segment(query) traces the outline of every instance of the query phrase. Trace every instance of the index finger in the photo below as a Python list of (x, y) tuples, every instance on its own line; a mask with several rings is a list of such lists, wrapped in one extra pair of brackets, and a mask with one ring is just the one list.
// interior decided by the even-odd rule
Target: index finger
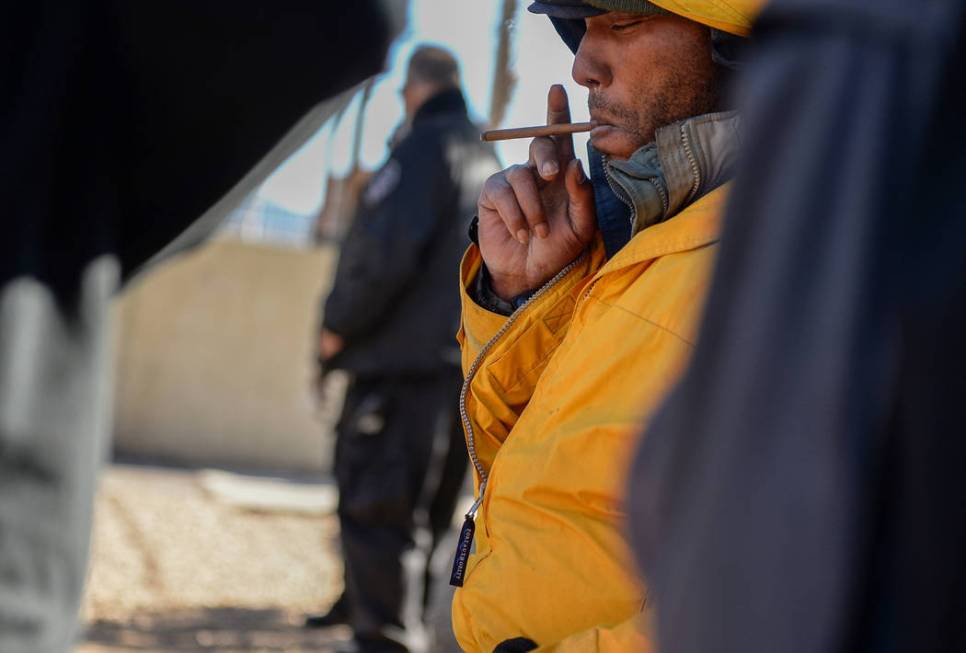
[[(553, 84), (550, 89), (548, 95), (547, 124), (550, 125), (570, 122), (571, 118), (567, 93), (563, 86), (559, 84)], [(574, 159), (574, 149), (573, 138), (571, 134), (550, 137), (557, 143), (561, 157), (562, 167), (567, 165), (569, 161)]]

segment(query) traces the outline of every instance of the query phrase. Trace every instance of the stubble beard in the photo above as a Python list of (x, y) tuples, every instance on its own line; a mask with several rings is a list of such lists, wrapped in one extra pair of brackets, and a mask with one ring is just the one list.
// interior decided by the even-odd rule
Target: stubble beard
[(608, 121), (634, 137), (636, 141), (635, 150), (655, 140), (655, 134), (658, 129), (692, 117), (718, 110), (720, 103), (719, 77), (716, 70), (710, 77), (699, 78), (694, 75), (683, 78), (671, 76), (672, 81), (648, 92), (641, 89), (633, 95), (639, 100), (633, 107), (611, 101), (598, 92), (591, 92), (588, 97), (588, 104), (591, 114), (604, 114)]

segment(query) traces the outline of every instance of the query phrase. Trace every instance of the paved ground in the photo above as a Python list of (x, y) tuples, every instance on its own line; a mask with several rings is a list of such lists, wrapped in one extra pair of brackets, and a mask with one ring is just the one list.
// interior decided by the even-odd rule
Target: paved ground
[(239, 651), (335, 651), (349, 636), (345, 629), (315, 634), (298, 627), (305, 612), (325, 609), (341, 591), (341, 562), (337, 547), (337, 522), (331, 511), (334, 500), (331, 486), (292, 484), (229, 475), (113, 465), (105, 472), (97, 502), (90, 574), (82, 614), (86, 634), (76, 653)]
[[(307, 483), (213, 471), (191, 471), (114, 464), (104, 471), (97, 499), (90, 570), (82, 612), (84, 631), (75, 653), (243, 653), (276, 651), (333, 653), (345, 649), (351, 633), (345, 628), (314, 632), (300, 628), (305, 613), (326, 610), (342, 590), (342, 565), (338, 545), (338, 524), (334, 512), (337, 496), (332, 484)], [(455, 530), (437, 557), (438, 601), (430, 611), (432, 653), (457, 653), (449, 622), (450, 589), (446, 583), (455, 543)], [(461, 515), (472, 499), (464, 496)]]

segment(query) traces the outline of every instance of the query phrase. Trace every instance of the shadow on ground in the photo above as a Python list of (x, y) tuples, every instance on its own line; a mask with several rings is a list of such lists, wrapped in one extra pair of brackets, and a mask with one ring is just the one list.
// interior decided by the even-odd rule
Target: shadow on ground
[(214, 651), (221, 653), (233, 652), (278, 651), (333, 652), (344, 649), (351, 632), (346, 628), (336, 628), (317, 631), (307, 630), (302, 627), (299, 615), (276, 609), (202, 608), (171, 610), (159, 613), (142, 612), (125, 622), (99, 620), (88, 624), (83, 642), (78, 650), (84, 653), (99, 653), (103, 651), (195, 653)]

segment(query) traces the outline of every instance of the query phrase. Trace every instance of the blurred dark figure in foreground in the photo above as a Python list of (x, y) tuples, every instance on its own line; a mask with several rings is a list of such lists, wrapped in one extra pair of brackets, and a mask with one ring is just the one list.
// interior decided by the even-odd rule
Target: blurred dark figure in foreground
[(966, 651), (966, 338), (966, 10), (960, 0), (912, 3), (895, 0), (776, 0), (762, 16), (755, 35), (760, 51), (746, 78), (747, 155), (731, 198), (716, 279), (692, 367), (647, 434), (637, 460), (629, 497), (633, 535), (656, 603), (660, 650), (668, 652)]
[(498, 166), (493, 150), (480, 142), (478, 128), (470, 121), (460, 88), (458, 64), (449, 51), (423, 46), (412, 54), (403, 91), (409, 130), (392, 150), (389, 159), (364, 189), (358, 212), (343, 247), (332, 291), (324, 305), (319, 355), (327, 369), (345, 369), (352, 375), (339, 424), (335, 468), (340, 495), (339, 511), (347, 588), (330, 613), (306, 620), (310, 627), (350, 622), (360, 651), (401, 651), (423, 647), (421, 619), (430, 584), (426, 565), (438, 539), (447, 531), (468, 464), (456, 405), (461, 383), (455, 336), (460, 299), (453, 290), (460, 257), (468, 243), (467, 232), (483, 182)]
[[(325, 5), (295, 2), (176, 3), (99, 1), (83, 3), (30, 2), (8, 5), (0, 25), (2, 98), (0, 191), (5, 215), (0, 243), (0, 651), (7, 653), (62, 653), (71, 649), (86, 564), (95, 477), (110, 429), (109, 301), (121, 284), (221, 198), (237, 201), (314, 131), (331, 106), (315, 109), (313, 130), (285, 133), (317, 104), (381, 70), (395, 22), (379, 0)], [(214, 210), (180, 242), (195, 241), (212, 227)]]

